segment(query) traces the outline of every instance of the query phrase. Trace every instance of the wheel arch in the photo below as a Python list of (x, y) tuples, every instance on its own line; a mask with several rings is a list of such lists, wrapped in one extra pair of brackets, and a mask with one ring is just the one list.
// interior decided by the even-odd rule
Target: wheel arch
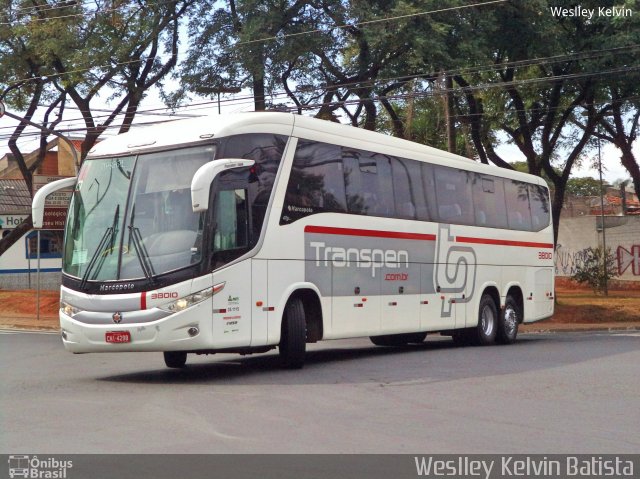
[(483, 285), (482, 292), (478, 299), (478, 305), (480, 302), (482, 297), (486, 294), (492, 297), (498, 311), (501, 309), (501, 300), (499, 291), (497, 285), (494, 283), (488, 283)]
[(317, 287), (311, 283), (297, 283), (286, 290), (282, 297), (281, 303), (278, 309), (280, 311), (279, 318), (281, 331), (284, 317), (284, 312), (289, 301), (294, 298), (298, 298), (302, 301), (305, 314), (305, 321), (307, 325), (307, 343), (317, 342), (322, 339), (324, 334), (324, 326), (323, 322), (324, 314), (322, 309), (321, 294)]

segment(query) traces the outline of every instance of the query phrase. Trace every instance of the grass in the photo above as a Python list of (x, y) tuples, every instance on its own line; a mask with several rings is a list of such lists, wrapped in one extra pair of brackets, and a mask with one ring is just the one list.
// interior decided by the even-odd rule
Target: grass
[(584, 323), (617, 322), (640, 321), (640, 290), (616, 290), (610, 291), (608, 296), (597, 295), (590, 290), (579, 288), (581, 289), (556, 288), (556, 295), (557, 299), (554, 316), (551, 321), (561, 323)]

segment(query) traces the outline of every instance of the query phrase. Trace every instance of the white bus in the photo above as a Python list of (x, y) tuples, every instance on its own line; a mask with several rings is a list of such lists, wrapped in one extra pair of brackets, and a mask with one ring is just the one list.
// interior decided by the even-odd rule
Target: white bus
[[(184, 367), (188, 354), (265, 352), (278, 346), (283, 365), (294, 369), (303, 366), (306, 345), (320, 340), (369, 336), (375, 345), (396, 346), (422, 342), (428, 332), (440, 332), (463, 344), (513, 343), (520, 324), (545, 319), (553, 314), (553, 236), (547, 187), (539, 177), (485, 165), (429, 147), (348, 126), (286, 113), (248, 113), (172, 122), (140, 129), (103, 141), (91, 151), (79, 172), (66, 224), (60, 316), (63, 344), (71, 352), (163, 351), (167, 367)], [(44, 187), (33, 202), (34, 225), (41, 224), (44, 196), (70, 183), (68, 179)]]

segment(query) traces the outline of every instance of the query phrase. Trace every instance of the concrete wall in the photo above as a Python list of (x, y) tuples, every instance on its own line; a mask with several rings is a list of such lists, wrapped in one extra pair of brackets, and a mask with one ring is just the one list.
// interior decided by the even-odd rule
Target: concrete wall
[[(16, 290), (19, 289), (36, 289), (37, 259), (27, 259), (27, 243), (25, 235), (3, 254), (0, 257), (0, 289)], [(40, 289), (54, 290), (59, 289), (61, 281), (61, 259), (58, 257), (41, 258)]]
[[(555, 258), (556, 274), (560, 276), (570, 276), (575, 273), (576, 267), (582, 263), (585, 249), (602, 245), (603, 236), (599, 216), (587, 216), (575, 218), (561, 218)], [(640, 281), (640, 216), (614, 216), (605, 218), (605, 228), (606, 244), (616, 258), (616, 264), (620, 275), (618, 279)]]

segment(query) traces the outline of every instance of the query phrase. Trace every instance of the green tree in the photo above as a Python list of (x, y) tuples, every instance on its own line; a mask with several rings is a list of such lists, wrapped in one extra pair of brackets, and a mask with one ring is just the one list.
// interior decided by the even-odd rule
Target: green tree
[(594, 293), (607, 293), (607, 285), (610, 279), (618, 276), (617, 270), (615, 264), (615, 257), (611, 252), (610, 247), (604, 250), (601, 246), (596, 248), (588, 248), (582, 251), (582, 262), (577, 265), (576, 272), (572, 275), (572, 279), (580, 283), (586, 283), (593, 289)]
[[(181, 17), (194, 0), (180, 0), (158, 3), (131, 1), (84, 3), (76, 1), (69, 2), (0, 0), (0, 70), (4, 72), (0, 79), (0, 99), (10, 107), (22, 112), (26, 121), (20, 122), (9, 137), (9, 147), (30, 190), (32, 183), (32, 174), (43, 160), (50, 131), (58, 125), (70, 103), (78, 109), (87, 133), (80, 147), (82, 160), (100, 136), (122, 117), (120, 133), (128, 130), (147, 90), (162, 80), (177, 62), (178, 26)], [(36, 133), (41, 141), (36, 162), (28, 165), (17, 141), (34, 134), (28, 131), (26, 122), (33, 121), (44, 107), (43, 131)], [(32, 227), (30, 216), (0, 242), (0, 255)], [(114, 105), (108, 112), (94, 109), (95, 101), (100, 94)]]
[[(492, 70), (454, 75), (455, 82), (461, 87), (466, 100), (462, 114), (468, 114), (474, 145), (481, 161), (509, 168), (509, 164), (495, 152), (500, 140), (495, 133), (499, 131), (507, 135), (509, 141), (517, 146), (526, 159), (528, 171), (536, 175), (546, 174), (553, 185), (552, 211), (556, 238), (561, 210), (570, 173), (585, 152), (594, 146), (593, 139), (596, 126), (603, 119), (603, 108), (596, 108), (599, 93), (616, 72), (627, 72), (628, 51), (611, 51), (602, 47), (627, 33), (615, 30), (610, 17), (599, 16), (591, 21), (582, 17), (554, 17), (550, 12), (548, 2), (543, 0), (527, 1), (514, 0), (490, 13), (495, 21), (494, 28), (488, 30), (486, 41), (494, 66)], [(589, 1), (581, 3), (584, 8), (596, 8), (603, 6), (601, 2)], [(559, 1), (559, 6), (570, 6), (570, 2)], [(576, 118), (581, 120), (582, 128), (576, 128)], [(546, 60), (531, 60), (537, 57)], [(634, 60), (638, 55), (632, 52)]]
[(309, 39), (302, 37), (293, 39), (287, 35), (299, 33), (301, 28), (314, 26), (314, 20), (307, 14), (310, 1), (298, 0), (272, 0), (268, 1), (248, 0), (228, 0), (222, 3), (215, 0), (202, 0), (191, 16), (189, 24), (190, 50), (180, 70), (182, 88), (172, 94), (169, 99), (174, 103), (184, 100), (189, 93), (214, 94), (233, 88), (251, 87), (256, 112), (267, 108), (267, 94), (273, 91), (275, 83), (280, 83), (284, 63), (289, 62), (296, 66), (299, 62), (298, 58), (306, 53), (304, 47)]
[[(572, 177), (567, 181), (566, 194), (580, 197), (591, 196), (599, 196), (601, 192), (601, 184), (599, 180), (592, 177)], [(602, 187), (608, 186), (605, 182)]]

